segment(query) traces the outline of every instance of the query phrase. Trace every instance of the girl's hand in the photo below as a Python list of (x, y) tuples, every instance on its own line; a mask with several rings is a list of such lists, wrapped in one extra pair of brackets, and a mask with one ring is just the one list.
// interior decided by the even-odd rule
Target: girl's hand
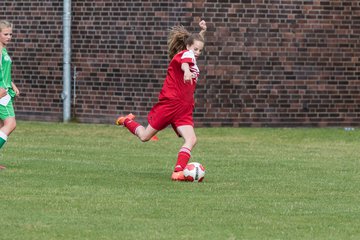
[(192, 84), (193, 84), (193, 79), (194, 75), (190, 70), (189, 64), (187, 63), (182, 63), (181, 68), (184, 72), (184, 78), (183, 76), (184, 82), (185, 84), (189, 82)]
[(191, 86), (193, 84), (193, 80), (194, 74), (189, 71), (185, 71), (184, 74), (184, 82), (185, 84), (190, 82)]
[(18, 88), (16, 86), (13, 90), (15, 91), (16, 96), (19, 96), (20, 94), (20, 92)]
[(207, 30), (206, 22), (203, 20), (201, 21), (200, 21), (199, 25), (202, 30), (205, 31)]
[(12, 87), (17, 97), (18, 96), (20, 95), (20, 91), (19, 90), (14, 83), (12, 83)]
[(5, 89), (4, 88), (0, 88), (0, 98), (1, 98), (7, 95), (7, 93)]

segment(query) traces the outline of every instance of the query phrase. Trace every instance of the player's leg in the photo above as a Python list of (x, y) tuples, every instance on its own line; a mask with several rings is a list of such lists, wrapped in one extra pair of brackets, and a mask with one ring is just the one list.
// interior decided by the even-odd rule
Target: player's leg
[[(0, 132), (0, 150), (5, 143), (7, 139), (7, 135), (5, 134), (1, 131)], [(3, 122), (4, 121), (0, 120), (0, 129), (4, 126)], [(2, 165), (0, 165), (0, 170), (2, 170), (6, 169), (6, 167)]]
[(0, 131), (4, 132), (8, 137), (15, 129), (16, 127), (16, 121), (15, 117), (9, 117), (4, 120), (3, 121), (3, 125), (0, 129)]
[[(3, 147), (12, 131), (14, 131), (16, 127), (16, 124), (15, 117), (9, 117), (2, 121), (2, 124), (0, 130), (0, 149)], [(0, 170), (6, 169), (6, 167), (2, 165), (0, 165)]]
[[(9, 135), (14, 131), (16, 127), (16, 123), (14, 110), (11, 100), (7, 106), (2, 106), (1, 104), (0, 111), (0, 120), (1, 118), (0, 125), (0, 151), (2, 147), (3, 147), (7, 140)], [(5, 169), (6, 167), (0, 165), (0, 170)]]
[(136, 117), (132, 114), (130, 114), (124, 117), (120, 117), (116, 120), (116, 124), (125, 126), (129, 131), (138, 137), (141, 141), (145, 142), (151, 140), (154, 135), (159, 131), (151, 127), (151, 125), (148, 125), (146, 128), (134, 120), (135, 118)]
[(0, 149), (2, 148), (7, 140), (8, 136), (14, 131), (16, 127), (16, 123), (14, 110), (13, 106), (12, 101), (10, 101), (7, 106), (0, 105), (0, 119), (2, 119), (2, 124), (0, 128)]
[(9, 117), (4, 120), (3, 121), (3, 125), (0, 129), (0, 149), (1, 149), (7, 140), (8, 136), (15, 130), (16, 126), (16, 122), (15, 117)]
[(196, 135), (194, 129), (194, 127), (190, 125), (184, 125), (186, 126), (181, 126), (177, 127), (177, 130), (180, 135), (180, 136), (184, 138), (184, 143), (182, 147), (188, 148), (188, 149), (192, 150), (195, 145), (196, 145), (197, 141)]
[(185, 179), (183, 173), (183, 169), (185, 168), (191, 157), (191, 151), (196, 144), (197, 139), (196, 136), (193, 126), (189, 125), (184, 125), (186, 126), (180, 126), (176, 128), (176, 132), (177, 132), (179, 136), (183, 137), (184, 141), (184, 143), (180, 149), (178, 153), (177, 161), (175, 165), (174, 171), (172, 175), (172, 180), (180, 181), (184, 181)]
[(151, 140), (153, 136), (155, 136), (158, 131), (158, 130), (155, 129), (149, 124), (146, 128), (141, 125), (137, 127), (134, 134), (143, 142), (145, 142)]
[(193, 126), (189, 125), (184, 125), (186, 126), (180, 126), (176, 129), (180, 136), (184, 138), (184, 143), (180, 149), (178, 153), (178, 156), (176, 165), (174, 171), (181, 171), (184, 169), (188, 162), (191, 157), (191, 152), (193, 148), (196, 144), (197, 139), (196, 136)]

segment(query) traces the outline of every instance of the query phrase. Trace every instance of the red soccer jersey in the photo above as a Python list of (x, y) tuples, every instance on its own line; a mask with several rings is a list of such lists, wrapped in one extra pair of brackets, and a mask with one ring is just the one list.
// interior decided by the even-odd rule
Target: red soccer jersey
[[(190, 104), (194, 105), (194, 94), (196, 86), (197, 81), (199, 76), (199, 69), (196, 63), (196, 59), (194, 53), (190, 50), (183, 50), (174, 56), (170, 63), (167, 71), (167, 75), (162, 89), (159, 95), (159, 101), (168, 100), (174, 100), (179, 101), (185, 104)], [(193, 78), (193, 84), (189, 83), (184, 83), (184, 73), (181, 67), (181, 63), (189, 63), (190, 71), (195, 74), (196, 78)]]

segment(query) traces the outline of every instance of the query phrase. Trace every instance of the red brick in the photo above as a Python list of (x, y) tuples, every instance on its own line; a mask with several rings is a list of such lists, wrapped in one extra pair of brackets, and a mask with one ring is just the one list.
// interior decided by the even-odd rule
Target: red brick
[[(199, 61), (201, 77), (196, 94), (197, 106), (194, 116), (197, 126), (322, 126), (360, 125), (359, 93), (360, 89), (360, 51), (359, 4), (357, 0), (339, 1), (248, 0), (234, 1), (208, 0), (178, 1), (118, 1), (110, 0), (88, 1), (72, 0), (72, 67), (77, 67), (76, 98), (74, 109), (76, 120), (80, 122), (111, 123), (117, 115), (132, 112), (138, 116), (141, 122), (146, 123), (146, 115), (156, 100), (164, 79), (168, 62), (166, 41), (168, 30), (173, 25), (182, 24), (192, 31), (199, 31), (198, 21), (203, 18), (208, 24), (204, 55)], [(42, 1), (38, 0), (20, 1), (2, 0), (1, 12), (7, 12), (8, 20), (14, 23), (14, 41), (8, 48), (13, 60), (13, 78), (23, 95), (15, 101), (17, 119), (55, 121), (62, 121), (62, 25), (63, 7), (61, 1)]]

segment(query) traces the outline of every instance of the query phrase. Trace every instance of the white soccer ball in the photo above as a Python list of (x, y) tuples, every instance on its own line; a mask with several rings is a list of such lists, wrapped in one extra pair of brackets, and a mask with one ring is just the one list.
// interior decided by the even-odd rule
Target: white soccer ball
[(188, 181), (193, 182), (202, 182), (204, 178), (205, 174), (205, 169), (200, 163), (196, 162), (192, 162), (187, 164), (183, 171), (185, 179)]

